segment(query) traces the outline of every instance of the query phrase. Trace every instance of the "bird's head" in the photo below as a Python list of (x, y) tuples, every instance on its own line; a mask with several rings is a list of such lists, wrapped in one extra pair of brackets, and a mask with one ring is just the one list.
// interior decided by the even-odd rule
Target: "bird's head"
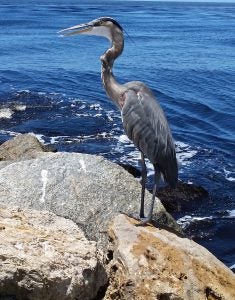
[(111, 41), (113, 40), (114, 35), (118, 33), (122, 35), (123, 33), (123, 29), (119, 23), (115, 20), (109, 17), (103, 17), (96, 19), (87, 23), (77, 25), (61, 30), (62, 31), (58, 32), (64, 36), (68, 36), (78, 34), (92, 35), (105, 37)]

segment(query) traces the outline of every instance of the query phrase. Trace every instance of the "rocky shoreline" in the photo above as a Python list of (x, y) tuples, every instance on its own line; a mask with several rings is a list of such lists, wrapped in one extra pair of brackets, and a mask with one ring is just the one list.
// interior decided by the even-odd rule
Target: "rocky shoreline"
[[(24, 134), (0, 145), (0, 299), (38, 300), (99, 299), (113, 300), (122, 299), (235, 299), (235, 275), (208, 251), (194, 242), (182, 236), (182, 231), (171, 215), (167, 212), (158, 198), (154, 213), (154, 222), (157, 228), (150, 225), (143, 227), (135, 226), (137, 222), (120, 213), (138, 212), (139, 206), (140, 184), (135, 178), (121, 167), (99, 156), (76, 153), (52, 152), (38, 141), (34, 135)], [(146, 202), (150, 202), (151, 194), (146, 190)]]

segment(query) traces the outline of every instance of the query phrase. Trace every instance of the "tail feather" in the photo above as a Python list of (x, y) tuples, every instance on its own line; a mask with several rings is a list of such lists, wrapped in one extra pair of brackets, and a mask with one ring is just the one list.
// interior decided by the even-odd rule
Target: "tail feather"
[(176, 156), (174, 155), (171, 159), (163, 160), (165, 161), (157, 164), (156, 163), (156, 168), (163, 174), (164, 178), (165, 181), (169, 184), (171, 188), (175, 188), (178, 181), (178, 166)]

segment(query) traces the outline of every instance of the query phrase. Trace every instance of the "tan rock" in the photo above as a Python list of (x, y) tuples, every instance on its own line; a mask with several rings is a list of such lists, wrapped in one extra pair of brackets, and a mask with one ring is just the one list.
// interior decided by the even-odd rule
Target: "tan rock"
[(18, 208), (14, 208), (0, 205), (0, 297), (7, 296), (20, 300), (74, 300), (80, 300), (93, 299), (101, 286), (105, 285), (107, 279), (105, 271), (98, 258), (96, 243), (86, 239), (83, 233), (74, 222), (57, 216), (52, 213), (45, 211), (22, 210)]
[(118, 215), (114, 220), (110, 230), (114, 253), (113, 258), (109, 266), (110, 278), (110, 284), (106, 293), (105, 300), (115, 300), (119, 299), (126, 300), (154, 300), (158, 299), (175, 300), (230, 300), (235, 299), (235, 275), (227, 267), (204, 248), (193, 241), (186, 238), (179, 237), (174, 234), (162, 229), (158, 229), (151, 226), (141, 227), (135, 226), (136, 222), (123, 215)]
[(37, 157), (37, 155), (41, 152), (46, 152), (50, 150), (46, 147), (47, 146), (42, 145), (36, 137), (32, 134), (19, 134), (14, 138), (4, 143), (0, 146), (0, 161), (3, 160), (10, 160), (28, 159)]

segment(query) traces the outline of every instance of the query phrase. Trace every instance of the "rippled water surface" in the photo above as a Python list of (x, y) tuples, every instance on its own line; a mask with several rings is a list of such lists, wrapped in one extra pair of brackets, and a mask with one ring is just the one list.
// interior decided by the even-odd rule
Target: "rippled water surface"
[(203, 186), (209, 193), (209, 198), (200, 200), (193, 210), (175, 213), (175, 216), (186, 229), (189, 235), (206, 247), (229, 266), (235, 263), (235, 242), (234, 238), (235, 212), (235, 172), (234, 168), (235, 100), (235, 39), (234, 35), (235, 17), (235, 4), (165, 3), (134, 1), (36, 1), (4, 1), (0, 2), (0, 23), (1, 27), (0, 42), (0, 143), (20, 133), (33, 132), (45, 143), (52, 144), (60, 151), (73, 151), (100, 154), (114, 161), (128, 163), (139, 167), (138, 152), (125, 136), (122, 127), (120, 115), (116, 108), (107, 98), (101, 84), (99, 57), (108, 46), (108, 42), (101, 38), (78, 36), (63, 39), (56, 33), (61, 29), (102, 16), (110, 16), (116, 18), (126, 30), (125, 50), (115, 65), (115, 75), (122, 82), (133, 80), (142, 80), (152, 88), (168, 117), (177, 146), (177, 154), (180, 164), (180, 180)]

